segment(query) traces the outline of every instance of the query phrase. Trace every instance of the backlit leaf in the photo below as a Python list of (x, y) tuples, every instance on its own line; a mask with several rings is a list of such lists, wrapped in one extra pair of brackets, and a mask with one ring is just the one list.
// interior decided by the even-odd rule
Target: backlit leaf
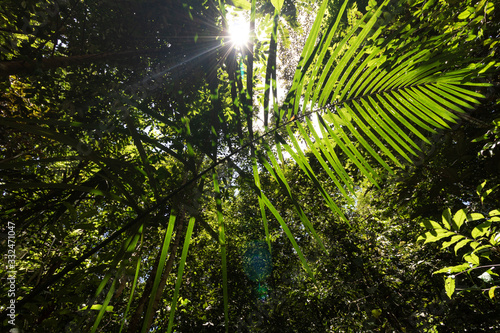
[(471, 234), (473, 238), (477, 238), (487, 234), (490, 230), (490, 227), (492, 223), (491, 221), (486, 221), (477, 226), (472, 230)]
[(486, 283), (491, 283), (493, 281), (493, 277), (487, 272), (485, 272), (483, 273), (477, 277), (482, 280)]
[(470, 239), (465, 239), (461, 241), (456, 244), (454, 248), (455, 254), (456, 255), (457, 255), (457, 251), (461, 248), (473, 240)]
[(446, 293), (450, 299), (453, 294), (455, 290), (455, 278), (451, 276), (448, 276), (445, 282), (445, 287)]
[(458, 210), (453, 217), (454, 225), (456, 231), (459, 231), (461, 227), (466, 219), (467, 215), (466, 216), (466, 211), (463, 209)]
[(490, 288), (488, 292), (488, 294), (491, 300), (495, 295), (495, 290), (497, 287), (498, 286), (494, 286)]
[(447, 274), (459, 273), (464, 271), (470, 268), (470, 266), (468, 263), (464, 263), (464, 264), (453, 266), (443, 268), (433, 273), (434, 274), (446, 273)]
[(442, 247), (442, 249), (449, 247), (449, 246), (454, 244), (460, 240), (465, 238), (464, 236), (460, 235), (456, 235), (452, 237), (450, 241), (443, 242)]
[(281, 11), (282, 5), (283, 7), (284, 0), (271, 0), (272, 5), (273, 5), (278, 12)]
[(472, 253), (464, 255), (464, 259), (468, 262), (472, 264), (477, 266), (480, 263), (479, 258), (476, 254)]

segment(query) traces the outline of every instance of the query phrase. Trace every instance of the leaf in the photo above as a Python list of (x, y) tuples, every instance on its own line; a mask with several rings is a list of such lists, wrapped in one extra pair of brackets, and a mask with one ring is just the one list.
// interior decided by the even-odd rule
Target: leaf
[(455, 254), (456, 255), (457, 255), (457, 251), (461, 248), (473, 240), (470, 239), (465, 239), (461, 241), (456, 244), (454, 248)]
[(463, 209), (458, 210), (453, 217), (454, 225), (453, 225), (455, 230), (457, 231), (461, 230), (460, 229), (467, 217), (466, 211)]
[(451, 229), (452, 221), (451, 215), (451, 211), (448, 207), (447, 209), (443, 211), (442, 216), (442, 222), (446, 229), (447, 228), (449, 230)]
[(229, 300), (228, 292), (227, 269), (226, 242), (225, 227), (223, 218), (222, 205), (220, 197), (220, 190), (218, 178), (216, 173), (214, 171), (213, 175), (214, 191), (216, 194), (216, 199), (217, 219), (219, 227), (219, 237), (220, 251), (222, 267), (223, 293), (224, 311), (226, 332), (228, 331), (229, 323), (229, 312), (228, 308)]
[(274, 6), (277, 12), (280, 12), (284, 2), (284, 0), (271, 0), (272, 5)]
[(446, 293), (450, 299), (453, 294), (455, 290), (455, 279), (453, 276), (449, 276), (445, 281), (445, 287)]
[(464, 238), (466, 237), (461, 235), (460, 235), (456, 235), (452, 237), (450, 241), (443, 242), (442, 247), (442, 249), (446, 248)]
[(484, 181), (484, 182), (477, 186), (476, 191), (476, 193), (479, 194), (477, 195), (481, 197), (481, 193), (483, 189), (487, 182), (488, 181)]
[(472, 253), (477, 253), (481, 255), (481, 256), (489, 259), (489, 250), (487, 251), (482, 251), (480, 250), (490, 249), (492, 246), (489, 244), (485, 244), (487, 245), (483, 245), (476, 247)]
[[(325, 11), (326, 11), (329, 3), (324, 0), (317, 12), (317, 16), (315, 20), (305, 44), (296, 70), (294, 76), (292, 85), (284, 103), (285, 105), (293, 103), (293, 108), (292, 113), (296, 114), (298, 110), (302, 93), (305, 82), (304, 83), (305, 76), (309, 68), (313, 63), (314, 58), (318, 55), (318, 63), (323, 61), (331, 41), (340, 23), (343, 13), (347, 6), (347, 1), (344, 2), (335, 20), (330, 28), (331, 33), (323, 37), (317, 47), (314, 47), (319, 35)], [(319, 66), (315, 66), (313, 70), (313, 77), (315, 77), (319, 69)], [(321, 45), (328, 46), (320, 48)], [(306, 97), (306, 101), (310, 98)]]
[(467, 215), (467, 221), (470, 222), (478, 220), (484, 219), (484, 216), (482, 214), (478, 213), (472, 213)]
[(438, 222), (430, 220), (427, 220), (422, 223), (421, 224), (421, 225), (430, 230), (437, 229), (443, 229), (443, 228)]
[[(176, 219), (176, 215), (171, 211), (166, 233), (164, 239), (161, 249), (160, 259), (158, 265), (151, 293), (151, 295), (156, 295), (164, 269), (164, 267), (168, 253), (169, 248), (172, 237), (174, 227)], [(150, 297), (144, 320), (142, 330), (144, 333), (147, 329), (147, 323), (149, 319), (153, 314), (153, 306), (155, 297)]]
[(71, 218), (74, 220), (77, 220), (77, 212), (74, 206), (71, 204), (65, 201), (61, 203), (69, 210)]
[[(177, 277), (175, 287), (173, 299), (172, 299), (170, 312), (167, 331), (169, 333), (172, 331), (176, 307), (179, 294), (179, 290), (182, 282), (182, 278), (183, 274), (191, 237), (194, 227), (195, 221), (195, 217), (190, 217), (189, 224), (187, 229), (182, 251), (181, 259), (179, 265)], [(143, 325), (143, 331), (147, 329), (146, 325)]]
[(477, 226), (472, 230), (471, 234), (473, 238), (477, 239), (477, 238), (487, 234), (490, 230), (490, 227), (492, 223), (491, 221), (486, 221)]
[(372, 311), (371, 309), (372, 316), (375, 318), (379, 318), (381, 316), (382, 312), (382, 310), (380, 309), (373, 309)]
[(99, 309), (99, 313), (96, 318), (93, 326), (91, 330), (91, 333), (95, 333), (97, 329), (99, 324), (103, 317), (105, 312), (113, 311), (113, 307), (108, 305), (111, 299), (114, 294), (115, 286), (117, 279), (118, 278), (115, 278), (107, 294), (103, 304), (102, 305), (98, 305)]
[[(252, 158), (252, 168), (254, 180), (254, 185), (258, 191), (257, 196), (258, 194), (258, 199), (260, 211), (267, 243), (270, 251), (271, 251), (271, 242), (269, 230), (268, 222), (266, 214), (265, 205), (263, 198), (263, 193), (261, 189), (261, 186), (259, 174), (256, 158)], [(278, 142), (277, 146), (278, 148), (278, 152), (281, 152), (280, 146)]]
[[(95, 304), (91, 306), (91, 310), (101, 310), (103, 307), (103, 305), (101, 304)], [(112, 306), (106, 306), (105, 309), (106, 312), (112, 312), (114, 307)]]
[(468, 18), (468, 17), (474, 12), (470, 10), (474, 8), (470, 7), (458, 15), (458, 19), (460, 20), (464, 20)]
[[(294, 105), (289, 108), (295, 115), (301, 105), (303, 114), (317, 107), (328, 106), (321, 110), (325, 118), (332, 123), (327, 125), (319, 116), (323, 136), (329, 135), (335, 146), (343, 151), (366, 177), (376, 184), (376, 174), (372, 165), (365, 159), (360, 147), (391, 172), (381, 153), (398, 166), (403, 166), (402, 161), (412, 163), (411, 155), (416, 155), (419, 148), (402, 129), (414, 123), (431, 132), (436, 128), (450, 128), (450, 123), (458, 121), (457, 113), (465, 112), (461, 108), (469, 108), (478, 103), (479, 94), (462, 88), (464, 71), (458, 70), (444, 71), (448, 66), (449, 58), (439, 55), (422, 45), (415, 49), (410, 42), (402, 48), (400, 53), (389, 55), (385, 53), (391, 43), (390, 38), (377, 39), (383, 30), (378, 27), (377, 18), (389, 2), (385, 1), (376, 11), (358, 21), (358, 25), (346, 32), (342, 39), (332, 48), (333, 37), (338, 38), (337, 33), (338, 20), (330, 23), (329, 30), (319, 38), (317, 32), (324, 11), (322, 7), (304, 49), (292, 86), (285, 102)], [(451, 210), (444, 212), (443, 226), (431, 224), (433, 230), (418, 239), (433, 242), (456, 234), (444, 230), (459, 230), (464, 220), (464, 211), (460, 211), (455, 215), (456, 221), (451, 218)], [(311, 143), (306, 132), (299, 127), (300, 133), (311, 149), (323, 147), (318, 141)], [(305, 165), (300, 154), (291, 154), (297, 163)], [(289, 136), (298, 152), (301, 148), (297, 148), (293, 134), (289, 130)], [(414, 126), (411, 130), (418, 138), (423, 136)], [(399, 123), (395, 121), (396, 114), (402, 119)], [(410, 28), (409, 34), (414, 33), (416, 28)], [(305, 72), (311, 73), (306, 82)], [(402, 113), (396, 108), (405, 107)], [(316, 156), (322, 152), (312, 151)], [(370, 45), (371, 40), (378, 42)], [(345, 4), (339, 13), (345, 10)], [(319, 159), (322, 165), (325, 160)]]
[(494, 296), (495, 290), (497, 287), (497, 286), (494, 286), (490, 288), (488, 292), (488, 294), (491, 300), (495, 295)]
[(492, 2), (488, 2), (488, 3), (485, 9), (485, 14), (488, 14), (494, 10), (494, 4)]
[(434, 231), (428, 232), (425, 235), (425, 240), (424, 244), (432, 242), (435, 242), (444, 238), (455, 235), (455, 233), (448, 231), (444, 229), (434, 229)]
[(228, 0), (228, 4), (240, 9), (249, 10), (251, 9), (251, 3), (246, 0)]
[(476, 266), (480, 264), (479, 258), (476, 254), (472, 253), (464, 255), (464, 260), (465, 260), (470, 263)]
[(262, 193), (262, 198), (265, 204), (279, 222), (283, 230), (289, 239), (293, 247), (297, 253), (305, 271), (308, 273), (314, 283), (316, 283), (313, 273), (308, 264), (306, 259), (296, 241), (295, 238), (279, 213), (266, 196)]
[(485, 282), (486, 283), (491, 283), (493, 280), (493, 278), (487, 271), (478, 276), (478, 278)]
[(493, 235), (492, 236), (490, 239), (490, 243), (494, 246), (496, 246), (500, 240), (500, 233), (497, 233)]
[(464, 264), (453, 266), (446, 267), (439, 270), (433, 273), (434, 274), (446, 273), (447, 274), (459, 273), (464, 271), (470, 268), (470, 266), (468, 263), (464, 263)]
[[(139, 275), (140, 269), (141, 259), (138, 255), (137, 261), (133, 283), (130, 294), (128, 303), (124, 313), (123, 319), (122, 319), (119, 333), (121, 333), (123, 329), (123, 327), (125, 323), (125, 319), (128, 318), (127, 315), (130, 309), (132, 302), (134, 298), (135, 288), (136, 290), (138, 279), (139, 281)], [(143, 234), (141, 234), (141, 244), (143, 239)]]
[[(278, 183), (283, 190), (288, 196), (291, 200), (294, 205), (294, 209), (297, 214), (300, 218), (305, 227), (311, 232), (318, 243), (323, 250), (327, 253), (327, 251), (324, 245), (316, 231), (309, 220), (307, 216), (293, 194), (287, 181), (273, 153), (269, 147), (266, 147), (268, 158), (272, 161), (274, 168), (264, 159), (262, 159), (262, 162), (266, 168)], [(301, 125), (298, 124), (299, 129), (303, 130)], [(303, 163), (307, 163), (307, 161), (303, 160)], [(321, 158), (320, 156), (317, 157)]]
[(287, 126), (287, 130), (290, 134), (290, 138), (296, 150), (296, 152), (288, 145), (283, 145), (283, 147), (292, 157), (298, 165), (302, 170), (315, 185), (330, 208), (334, 211), (345, 221), (349, 223), (342, 211), (335, 203), (327, 191), (323, 187), (320, 182), (317, 178), (314, 171), (308, 161), (298, 142), (295, 138), (289, 126)]
[(486, 179), (482, 184), (478, 185), (476, 189), (476, 192), (480, 198), (481, 203), (483, 203), (485, 197), (486, 196), (482, 194), (482, 192), (487, 182)]

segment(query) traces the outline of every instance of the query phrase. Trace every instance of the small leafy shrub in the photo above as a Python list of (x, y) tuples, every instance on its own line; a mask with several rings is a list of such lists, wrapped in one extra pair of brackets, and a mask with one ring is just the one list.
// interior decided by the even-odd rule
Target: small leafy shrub
[(458, 211), (452, 216), (450, 208), (443, 211), (441, 223), (432, 220), (426, 221), (420, 224), (428, 230), (425, 234), (419, 237), (418, 241), (425, 241), (423, 243), (442, 242), (441, 250), (453, 246), (455, 255), (462, 254), (463, 263), (455, 266), (444, 267), (432, 274), (447, 274), (445, 282), (445, 288), (447, 295), (451, 298), (455, 291), (466, 290), (480, 290), (487, 293), (491, 299), (495, 296), (495, 290), (500, 283), (499, 274), (495, 272), (495, 268), (500, 267), (500, 233), (498, 227), (500, 220), (500, 210), (496, 209), (489, 212), (486, 216), (479, 213), (468, 213), (464, 208)]

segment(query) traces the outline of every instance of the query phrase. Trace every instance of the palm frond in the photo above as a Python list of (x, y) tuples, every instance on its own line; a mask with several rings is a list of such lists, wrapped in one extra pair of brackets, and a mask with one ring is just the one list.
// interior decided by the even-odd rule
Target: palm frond
[[(421, 38), (422, 31), (406, 26), (393, 28), (379, 24), (379, 18), (390, 1), (385, 1), (375, 10), (368, 13), (343, 34), (338, 42), (340, 34), (338, 30), (342, 16), (347, 7), (347, 0), (338, 11), (336, 20), (331, 21), (326, 34), (319, 38), (319, 27), (324, 24), (325, 2), (320, 8), (298, 65), (292, 85), (279, 115), (277, 128), (284, 127), (287, 135), (285, 140), (277, 134), (275, 146), (279, 159), (283, 162), (282, 150), (286, 151), (291, 158), (309, 178), (323, 197), (328, 207), (344, 220), (348, 222), (343, 213), (317, 178), (304, 153), (304, 144), (312, 153), (347, 201), (356, 192), (351, 179), (337, 153), (343, 152), (365, 178), (378, 186), (379, 177), (376, 167), (381, 166), (392, 174), (395, 167), (402, 168), (413, 163), (422, 152), (417, 140), (430, 144), (428, 136), (438, 130), (450, 128), (466, 110), (474, 108), (483, 95), (468, 88), (478, 84), (469, 79), (482, 68), (465, 69), (468, 59), (460, 59), (459, 45), (448, 36)], [(312, 225), (293, 194), (272, 149), (263, 143), (265, 152), (260, 159), (262, 165), (282, 189), (294, 205), (294, 209), (305, 228), (311, 232), (318, 243), (324, 248)], [(305, 259), (280, 213), (263, 193), (257, 176), (255, 176), (263, 220), (267, 221), (262, 203), (269, 209), (278, 221), (297, 252), (305, 270), (312, 276)], [(293, 130), (291, 124), (292, 115), (298, 116), (295, 122), (297, 130)], [(314, 124), (309, 117), (317, 113), (318, 123)], [(254, 164), (254, 175), (259, 175)], [(385, 34), (386, 29), (393, 32)]]
[[(188, 251), (192, 233), (194, 228), (195, 218), (191, 217), (189, 221), (189, 224), (187, 229), (183, 246), (182, 253), (179, 265), (177, 277), (175, 286), (174, 295), (172, 300), (171, 305), (169, 320), (167, 332), (171, 332), (172, 331), (175, 313), (181, 284)], [(148, 327), (145, 325), (143, 328), (143, 332), (147, 331)]]
[[(121, 333), (124, 327), (125, 322), (125, 318), (126, 319), (130, 309), (135, 296), (135, 291), (139, 280), (139, 276), (141, 264), (141, 261), (140, 256), (137, 256), (137, 264), (136, 264), (134, 276), (132, 285), (127, 306), (124, 313), (122, 321), (121, 320), (120, 330), (119, 332)], [(142, 232), (141, 237), (141, 246), (144, 238), (144, 234)]]
[(222, 269), (222, 278), (224, 306), (224, 310), (226, 333), (229, 328), (229, 311), (228, 307), (229, 301), (228, 291), (227, 274), (227, 266), (226, 243), (226, 238), (224, 222), (223, 217), (222, 206), (222, 202), (220, 196), (220, 190), (218, 178), (216, 173), (214, 171), (213, 175), (214, 191), (216, 196), (216, 200), (217, 220), (219, 228), (219, 242), (221, 259)]
[[(284, 105), (293, 104), (293, 112), (306, 120), (308, 132), (298, 123), (298, 133), (293, 133), (288, 128), (289, 139), (297, 148), (296, 139), (303, 140), (325, 167), (322, 157), (326, 155), (335, 174), (328, 173), (340, 190), (353, 190), (343, 173), (341, 166), (327, 157), (335, 155), (336, 147), (344, 152), (366, 178), (377, 184), (375, 165), (366, 158), (366, 153), (381, 166), (392, 172), (394, 166), (401, 168), (412, 163), (421, 151), (416, 139), (429, 143), (427, 136), (439, 129), (445, 129), (457, 121), (462, 113), (478, 104), (483, 95), (468, 88), (475, 84), (471, 78), (485, 66), (481, 65), (463, 69), (471, 59), (460, 59), (460, 45), (449, 36), (432, 37), (426, 40), (420, 37), (422, 31), (407, 26), (387, 35), (384, 30), (392, 31), (390, 26), (380, 26), (378, 18), (390, 1), (385, 1), (374, 11), (370, 12), (357, 22), (332, 49), (332, 41), (338, 34), (337, 29), (339, 18), (331, 23), (327, 34), (315, 45), (310, 41), (318, 39), (313, 30), (305, 47), (289, 94)], [(314, 126), (308, 118), (313, 113), (318, 113), (319, 125)], [(316, 28), (323, 20), (321, 9), (315, 23)], [(304, 163), (298, 154), (290, 154), (297, 163)], [(345, 179), (341, 187), (338, 178)], [(345, 10), (346, 2), (338, 14)]]
[(167, 257), (169, 253), (169, 248), (172, 238), (172, 236), (176, 219), (176, 216), (174, 212), (171, 212), (167, 228), (162, 246), (161, 251), (160, 259), (158, 265), (148, 305), (144, 319), (142, 331), (146, 331), (148, 326), (148, 322), (153, 314), (153, 310), (158, 288), (161, 278), (164, 273), (164, 268)]

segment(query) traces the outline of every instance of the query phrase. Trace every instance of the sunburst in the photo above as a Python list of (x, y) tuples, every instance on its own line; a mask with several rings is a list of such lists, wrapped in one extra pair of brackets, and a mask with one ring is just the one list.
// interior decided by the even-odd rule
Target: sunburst
[(230, 21), (228, 26), (230, 37), (230, 42), (237, 48), (241, 48), (245, 46), (248, 42), (250, 33), (249, 23), (244, 20), (245, 19), (239, 18)]

